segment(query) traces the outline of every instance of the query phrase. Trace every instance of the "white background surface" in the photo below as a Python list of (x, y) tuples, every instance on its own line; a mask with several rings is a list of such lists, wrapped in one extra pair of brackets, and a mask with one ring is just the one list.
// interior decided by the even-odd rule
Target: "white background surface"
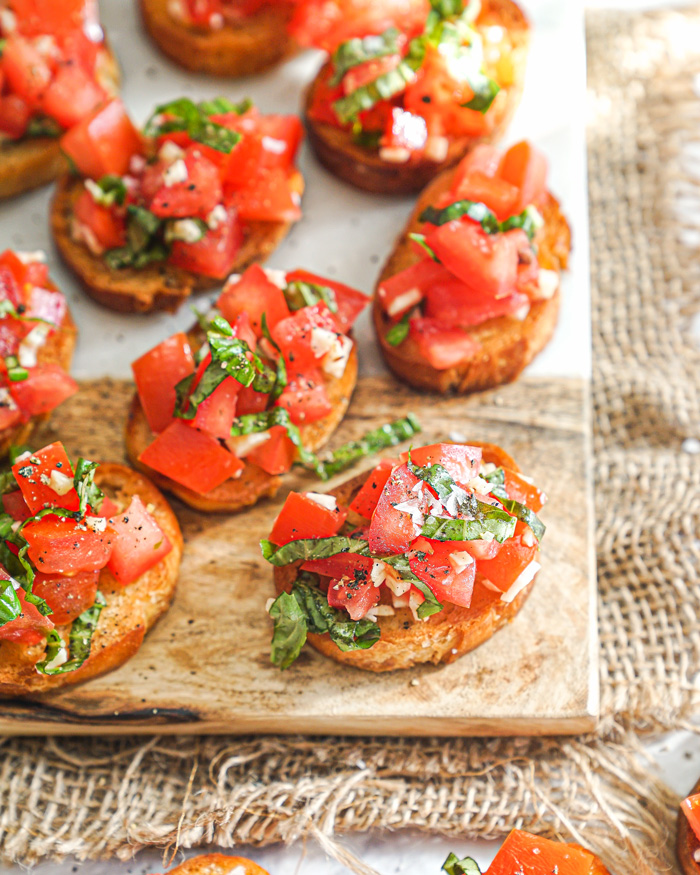
[[(525, 97), (508, 138), (511, 142), (526, 136), (536, 141), (550, 155), (552, 188), (561, 197), (574, 229), (575, 252), (570, 275), (565, 279), (563, 317), (553, 343), (531, 369), (531, 373), (585, 375), (590, 369), (584, 127), (585, 123), (583, 37), (579, 4), (570, 0), (533, 0), (523, 3), (536, 25)], [(340, 278), (370, 293), (378, 269), (411, 207), (411, 199), (392, 199), (362, 194), (329, 177), (304, 149), (301, 162), (309, 186), (304, 201), (304, 218), (270, 261), (271, 266), (286, 268), (300, 266)], [(178, 316), (120, 317), (94, 305), (77, 290), (51, 253), (45, 217), (49, 196), (46, 189), (0, 207), (0, 247), (49, 248), (52, 269), (68, 295), (82, 331), (73, 373), (81, 377), (104, 375), (128, 376), (130, 360), (191, 320), (185, 308)], [(238, 98), (250, 93), (265, 110), (296, 112), (301, 87), (318, 63), (311, 54), (294, 60), (279, 72), (227, 87), (170, 68), (155, 54), (138, 30), (131, 0), (102, 0), (104, 22), (124, 68), (124, 97), (138, 120), (143, 122), (154, 102), (187, 93), (194, 97), (223, 93)], [(406, 872), (415, 875), (437, 875), (447, 852), (471, 853), (483, 867), (492, 859), (499, 843), (458, 841), (403, 831), (393, 834), (348, 837), (343, 844), (384, 875)], [(700, 774), (700, 738), (680, 733), (652, 745), (662, 774), (679, 794), (688, 790)], [(274, 875), (339, 875), (346, 870), (311, 844), (248, 852)], [(86, 864), (83, 871), (103, 875), (160, 871), (164, 867), (160, 854), (146, 853), (129, 864), (114, 861)], [(361, 331), (363, 371), (368, 374), (380, 367), (369, 331)], [(44, 863), (36, 870), (43, 875), (72, 875), (77, 868), (74, 860), (59, 864)], [(617, 7), (646, 8), (663, 5), (653, 0), (618, 0)], [(20, 875), (20, 866), (0, 870), (5, 875)], [(593, 0), (590, 5), (601, 8), (614, 4)], [(556, 116), (547, 108), (557, 106)]]

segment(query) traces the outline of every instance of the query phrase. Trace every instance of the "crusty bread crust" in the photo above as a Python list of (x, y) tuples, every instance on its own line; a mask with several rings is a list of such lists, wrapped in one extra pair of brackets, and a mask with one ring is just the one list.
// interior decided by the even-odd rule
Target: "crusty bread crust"
[[(228, 480), (205, 495), (201, 495), (152, 470), (139, 461), (139, 456), (155, 438), (149, 427), (138, 398), (135, 393), (130, 409), (125, 432), (127, 455), (132, 465), (145, 473), (161, 488), (172, 493), (189, 506), (204, 512), (235, 512), (254, 504), (261, 498), (274, 496), (282, 484), (281, 475), (271, 475), (252, 463), (246, 463), (239, 477)], [(354, 345), (341, 379), (326, 377), (326, 390), (333, 410), (323, 419), (300, 427), (300, 434), (304, 445), (308, 450), (315, 451), (325, 444), (343, 419), (356, 384), (358, 364), (356, 348)]]
[(269, 875), (266, 871), (255, 862), (246, 858), (216, 854), (206, 854), (189, 859), (168, 872), (167, 875), (226, 875), (239, 868), (243, 870), (243, 875)]
[(311, 119), (308, 114), (316, 90), (325, 77), (328, 63), (320, 72), (307, 90), (305, 100), (305, 118), (310, 144), (322, 164), (338, 177), (362, 189), (379, 193), (400, 194), (420, 191), (441, 171), (454, 165), (469, 151), (480, 143), (497, 141), (504, 134), (520, 101), (523, 89), (530, 34), (530, 26), (522, 10), (511, 0), (483, 0), (477, 23), (478, 28), (499, 25), (508, 30), (512, 41), (513, 84), (501, 90), (492, 107), (494, 126), (488, 136), (451, 138), (447, 157), (439, 163), (422, 156), (402, 164), (391, 163), (382, 159), (377, 150), (366, 148), (354, 142), (349, 131), (330, 124)]
[[(37, 352), (37, 363), (42, 364), (58, 364), (68, 373), (71, 363), (77, 337), (77, 328), (67, 308), (63, 323), (51, 333), (46, 342)], [(26, 443), (37, 424), (48, 420), (51, 414), (47, 413), (32, 418), (29, 422), (13, 426), (0, 432), (0, 458), (6, 457), (12, 445), (20, 445)]]
[[(157, 310), (176, 311), (185, 299), (195, 292), (204, 291), (219, 286), (227, 277), (211, 278), (176, 268), (166, 262), (150, 265), (140, 269), (130, 268), (110, 270), (101, 257), (93, 254), (84, 244), (73, 239), (72, 228), (74, 205), (82, 190), (83, 182), (79, 177), (64, 175), (58, 181), (51, 207), (50, 221), (53, 237), (62, 259), (73, 270), (90, 297), (111, 309), (122, 312), (149, 312)], [(246, 227), (246, 234), (232, 271), (241, 272), (253, 263), (265, 261), (289, 231), (291, 222), (249, 222)], [(295, 172), (293, 179), (294, 188), (301, 195), (304, 187), (302, 175)]]
[[(0, 697), (4, 697), (47, 692), (60, 686), (77, 683), (116, 668), (125, 662), (139, 649), (147, 632), (167, 609), (174, 594), (183, 548), (183, 540), (178, 521), (161, 493), (143, 476), (122, 465), (107, 463), (100, 466), (95, 480), (116, 502), (121, 510), (127, 507), (133, 495), (138, 494), (146, 506), (153, 505), (153, 515), (172, 545), (172, 550), (162, 561), (131, 584), (125, 587), (117, 583), (108, 568), (101, 571), (99, 587), (107, 602), (101, 613), (98, 625), (93, 637), (90, 656), (80, 668), (71, 673), (47, 676), (38, 673), (34, 666), (44, 655), (44, 644), (28, 647), (16, 642), (0, 641)], [(69, 624), (56, 628), (64, 637), (68, 635), (70, 628)]]
[[(532, 303), (528, 315), (520, 321), (508, 316), (498, 317), (468, 329), (467, 333), (482, 346), (475, 356), (447, 369), (437, 371), (421, 356), (417, 343), (409, 336), (396, 348), (384, 339), (392, 323), (381, 306), (376, 292), (373, 301), (373, 321), (383, 356), (388, 366), (402, 381), (422, 390), (439, 393), (457, 392), (463, 394), (490, 388), (515, 380), (523, 370), (546, 345), (552, 337), (557, 321), (560, 305), (560, 292), (559, 288), (551, 298)], [(566, 268), (571, 245), (571, 231), (557, 200), (549, 193), (546, 202), (540, 210), (545, 223), (535, 239), (540, 267), (558, 271)], [(421, 195), (411, 216), (381, 272), (377, 285), (419, 260), (407, 234), (421, 230), (419, 216), (426, 207), (435, 203), (450, 189), (455, 170), (449, 170), (433, 181)]]
[[(61, 151), (58, 137), (38, 137), (22, 139), (18, 141), (5, 140), (0, 142), (0, 200), (14, 196), (50, 183), (68, 170), (68, 164)], [(110, 94), (116, 94), (119, 86), (120, 72), (116, 59), (108, 48), (100, 73), (100, 82)]]
[(196, 28), (173, 17), (168, 10), (168, 0), (140, 0), (140, 7), (145, 27), (162, 52), (177, 63), (190, 70), (225, 77), (241, 77), (265, 70), (282, 61), (296, 52), (297, 47), (287, 31), (293, 8), (289, 3), (271, 3), (237, 25), (227, 24), (217, 30)]
[[(446, 603), (442, 611), (424, 620), (415, 621), (409, 608), (396, 609), (395, 615), (377, 618), (382, 637), (370, 649), (342, 652), (327, 635), (308, 634), (308, 642), (327, 657), (362, 670), (378, 672), (409, 668), (421, 664), (450, 663), (487, 641), (495, 632), (514, 618), (531, 592), (534, 580), (509, 603), (503, 602), (499, 594), (485, 587), (477, 575), (470, 609)], [(484, 461), (507, 467), (516, 472), (520, 469), (511, 457), (500, 448), (492, 444), (470, 441), (468, 445), (481, 447)], [(291, 589), (302, 563), (298, 563), (274, 569), (274, 581), (277, 594)], [(353, 478), (335, 489), (333, 493), (341, 504), (348, 505), (366, 480), (366, 473)], [(389, 593), (382, 593), (385, 604), (391, 604)]]

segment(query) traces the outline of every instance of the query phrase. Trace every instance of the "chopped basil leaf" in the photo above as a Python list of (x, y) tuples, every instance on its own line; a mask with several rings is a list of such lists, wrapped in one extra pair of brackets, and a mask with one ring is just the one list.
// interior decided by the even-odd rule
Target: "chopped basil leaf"
[(20, 616), (22, 611), (21, 604), (11, 580), (0, 581), (0, 627), (11, 621), (16, 619)]
[(279, 547), (266, 539), (262, 539), (260, 543), (263, 559), (278, 567), (285, 566), (297, 561), (326, 558), (343, 553), (354, 553), (369, 556), (369, 548), (366, 540), (356, 539), (340, 535), (317, 539), (301, 539), (291, 542)]
[(219, 114), (234, 113), (241, 116), (253, 107), (253, 102), (249, 97), (235, 104), (227, 98), (219, 96), (211, 100), (206, 101), (201, 101), (197, 104), (198, 108), (208, 116)]
[(448, 875), (481, 875), (481, 871), (476, 861), (469, 857), (459, 859), (454, 853), (450, 853), (441, 868)]
[(335, 71), (329, 83), (334, 86), (339, 84), (347, 72), (352, 68), (371, 60), (398, 53), (399, 49), (398, 39), (400, 34), (397, 28), (392, 27), (378, 35), (372, 35), (362, 38), (356, 37), (340, 44), (333, 54), (331, 59)]
[(505, 476), (502, 468), (498, 468), (484, 477), (491, 485), (491, 494), (498, 499), (511, 514), (529, 526), (539, 542), (546, 532), (546, 527), (533, 511), (525, 505), (509, 498), (505, 489)]
[(29, 372), (19, 364), (18, 357), (11, 355), (4, 358), (8, 377), (11, 382), (18, 382), (26, 380), (29, 376)]
[(391, 346), (398, 346), (405, 340), (409, 333), (409, 311), (403, 315), (401, 319), (392, 326), (389, 329), (385, 335), (385, 339)]
[(0, 59), (2, 56), (7, 40), (6, 38), (0, 38)]
[(481, 508), (478, 512), (479, 518), (470, 520), (464, 519), (445, 519), (429, 515), (425, 517), (421, 530), (421, 535), (430, 539), (445, 541), (459, 541), (480, 540), (484, 539), (485, 535), (490, 535), (500, 543), (512, 537), (515, 531), (516, 517), (491, 505), (479, 502)]
[(162, 224), (162, 220), (147, 209), (130, 204), (127, 208), (127, 245), (109, 250), (104, 254), (104, 259), (110, 269), (121, 269), (127, 267), (141, 268), (153, 262), (164, 260), (169, 255), (169, 250), (158, 237)]
[(272, 409), (259, 413), (243, 415), (234, 419), (231, 431), (232, 436), (246, 435), (266, 431), (276, 425), (282, 425), (286, 430), (289, 438), (297, 449), (298, 463), (313, 470), (317, 470), (319, 463), (315, 454), (305, 449), (303, 445), (298, 427), (292, 423), (287, 409), (282, 407), (273, 407)]
[(149, 210), (143, 207), (134, 205), (128, 205), (127, 210), (129, 215), (133, 220), (132, 224), (135, 229), (139, 229), (145, 233), (148, 237), (152, 236), (159, 230), (162, 220)]
[(410, 581), (424, 596), (424, 601), (417, 607), (416, 614), (420, 619), (424, 619), (442, 610), (443, 606), (435, 596), (431, 589), (411, 570), (408, 557), (404, 554), (400, 554), (395, 556), (383, 558), (382, 561), (392, 566), (403, 580)]
[(9, 459), (10, 465), (14, 465), (18, 457), (30, 451), (30, 447), (27, 445), (14, 445), (14, 444), (10, 446), (9, 453)]
[[(158, 106), (144, 128), (144, 133), (149, 137), (155, 137), (167, 133), (184, 130), (192, 140), (224, 153), (230, 153), (242, 137), (239, 133), (211, 120), (210, 115), (218, 113), (222, 104), (212, 101), (196, 105), (190, 98), (180, 98), (169, 103)], [(230, 111), (226, 100), (226, 111)]]
[[(519, 228), (523, 229), (531, 241), (539, 228), (537, 211), (530, 207), (515, 216), (510, 217), (503, 222), (499, 222), (495, 214), (483, 203), (464, 199), (460, 200), (440, 209), (430, 206), (423, 210), (419, 217), (420, 221), (439, 226), (466, 216), (478, 223), (487, 234), (495, 234)], [(417, 239), (423, 235), (411, 235), (414, 240), (422, 245), (432, 254), (432, 250), (425, 246), (424, 239)]]
[(470, 76), (468, 80), (469, 86), (475, 95), (468, 101), (461, 106), (485, 114), (491, 106), (496, 96), (501, 91), (500, 87), (496, 82), (481, 71), (474, 71)]
[(383, 134), (381, 130), (368, 130), (364, 129), (361, 122), (356, 119), (352, 125), (351, 136), (354, 143), (368, 149), (375, 149), (379, 148)]
[(289, 309), (295, 311), (307, 306), (312, 306), (320, 301), (324, 302), (333, 313), (337, 312), (338, 308), (335, 293), (330, 287), (299, 281), (291, 281), (284, 290), (284, 295)]
[(92, 184), (99, 189), (101, 193), (95, 200), (100, 204), (104, 206), (109, 207), (115, 204), (120, 206), (124, 204), (126, 198), (127, 192), (126, 186), (122, 177), (113, 174), (109, 174), (102, 177)]
[(51, 664), (62, 651), (65, 645), (61, 637), (55, 629), (51, 630), (47, 637), (47, 647), (45, 659), (36, 664), (36, 669), (41, 673), (49, 676), (71, 672), (81, 667), (88, 658), (90, 654), (92, 638), (98, 623), (101, 612), (107, 603), (103, 595), (98, 590), (93, 606), (86, 610), (72, 622), (69, 634), (68, 653), (68, 659), (61, 664), (52, 667)]
[(263, 335), (268, 342), (278, 354), (277, 363), (277, 370), (275, 384), (269, 396), (273, 401), (280, 397), (288, 382), (286, 363), (279, 346), (274, 340), (268, 326), (266, 314), (263, 312), (261, 318), (261, 328)]
[(74, 485), (79, 497), (79, 514), (78, 518), (82, 518), (87, 512), (89, 508), (98, 513), (102, 505), (105, 493), (94, 483), (95, 473), (100, 463), (90, 461), (80, 457), (76, 463), (74, 478)]
[(425, 240), (425, 235), (413, 232), (410, 232), (408, 236), (412, 241), (416, 243), (427, 252), (431, 259), (437, 262), (440, 262), (434, 251), (428, 246)]
[(64, 129), (52, 118), (45, 116), (31, 118), (25, 132), (25, 136), (37, 138), (45, 137), (58, 138), (64, 133)]

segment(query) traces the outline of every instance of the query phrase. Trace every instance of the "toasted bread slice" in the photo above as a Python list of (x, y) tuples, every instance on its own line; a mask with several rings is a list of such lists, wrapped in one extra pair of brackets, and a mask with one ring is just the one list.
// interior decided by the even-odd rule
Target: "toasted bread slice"
[(140, 0), (140, 7), (145, 27), (162, 52), (181, 66), (193, 71), (224, 77), (241, 77), (266, 70), (295, 53), (297, 47), (287, 30), (293, 9), (292, 4), (272, 2), (237, 24), (226, 24), (218, 29), (205, 29), (194, 27), (174, 17), (168, 9), (168, 0)]
[[(676, 852), (683, 875), (700, 875), (700, 864), (697, 860), (695, 854), (700, 855), (700, 842), (695, 835), (683, 811), (679, 809), (677, 821)], [(700, 793), (700, 779), (691, 792), (690, 795)]]
[[(145, 473), (163, 489), (172, 493), (189, 506), (204, 512), (235, 512), (254, 504), (261, 498), (274, 496), (282, 484), (282, 476), (269, 474), (254, 464), (247, 462), (239, 477), (227, 481), (204, 495), (199, 494), (152, 470), (139, 461), (139, 456), (155, 438), (148, 425), (137, 395), (135, 395), (131, 405), (125, 433), (126, 450), (130, 462)], [(341, 378), (326, 377), (326, 388), (333, 411), (324, 418), (299, 428), (304, 447), (314, 452), (325, 444), (344, 417), (356, 384), (358, 364), (356, 349), (354, 345)]]
[[(380, 616), (377, 621), (381, 631), (381, 638), (368, 650), (341, 651), (328, 635), (308, 634), (308, 641), (316, 650), (337, 661), (364, 670), (378, 672), (409, 668), (424, 663), (450, 663), (485, 642), (499, 629), (515, 617), (531, 592), (534, 579), (509, 603), (502, 601), (500, 592), (494, 592), (481, 582), (477, 573), (471, 606), (466, 608), (446, 603), (443, 610), (424, 620), (415, 621), (409, 608), (398, 608), (393, 616)], [(520, 470), (511, 457), (500, 448), (492, 444), (470, 441), (468, 445), (481, 447), (484, 461), (507, 467), (516, 472)], [(274, 569), (274, 582), (277, 593), (290, 592), (301, 563), (297, 563)], [(332, 491), (340, 504), (349, 505), (365, 481), (367, 475), (363, 474), (353, 478)], [(392, 603), (387, 592), (381, 596), (387, 605)]]
[[(73, 207), (82, 190), (83, 182), (79, 177), (65, 175), (59, 179), (51, 208), (50, 220), (54, 240), (65, 263), (73, 270), (90, 297), (111, 309), (122, 312), (150, 312), (156, 310), (176, 311), (184, 300), (195, 292), (208, 290), (221, 285), (226, 278), (211, 278), (180, 269), (163, 262), (137, 269), (131, 268), (111, 270), (100, 256), (94, 254), (82, 243), (74, 240), (72, 233)], [(247, 223), (245, 238), (231, 271), (241, 272), (252, 263), (265, 261), (287, 234), (291, 226), (288, 222), (259, 222)], [(304, 187), (302, 175), (296, 172), (293, 178), (294, 189), (301, 195)]]
[[(68, 171), (68, 163), (61, 152), (58, 137), (36, 137), (18, 140), (0, 139), (0, 200), (46, 185)], [(99, 77), (104, 88), (111, 94), (117, 94), (120, 77), (119, 67), (113, 54), (107, 50)]]
[[(136, 493), (146, 505), (151, 506), (154, 517), (172, 545), (172, 551), (154, 567), (128, 586), (119, 585), (107, 568), (102, 571), (98, 587), (107, 602), (100, 615), (98, 626), (93, 636), (90, 656), (80, 668), (70, 673), (47, 676), (37, 672), (34, 665), (44, 656), (44, 644), (28, 647), (12, 641), (0, 641), (0, 696), (4, 697), (46, 692), (67, 684), (74, 684), (116, 668), (125, 662), (139, 649), (147, 632), (167, 609), (174, 594), (183, 548), (183, 540), (178, 521), (163, 496), (149, 480), (125, 466), (107, 463), (100, 466), (96, 474), (96, 482), (117, 504), (120, 509), (126, 508)], [(69, 624), (56, 628), (65, 638), (70, 628)]]
[(220, 854), (208, 854), (194, 857), (186, 861), (169, 871), (168, 875), (268, 875), (267, 871), (251, 860), (245, 858)]
[(367, 148), (355, 142), (349, 131), (330, 124), (310, 119), (308, 112), (320, 83), (324, 81), (328, 65), (322, 69), (307, 91), (305, 99), (305, 113), (309, 142), (321, 163), (335, 175), (357, 187), (372, 192), (394, 194), (417, 192), (424, 188), (438, 173), (454, 165), (471, 149), (480, 143), (497, 141), (503, 135), (520, 101), (524, 85), (525, 71), (530, 35), (530, 26), (522, 10), (511, 0), (482, 0), (481, 11), (477, 20), (477, 27), (481, 29), (492, 26), (503, 26), (509, 33), (512, 44), (513, 81), (498, 94), (492, 108), (494, 127), (488, 136), (451, 138), (447, 155), (442, 161), (434, 161), (422, 156), (404, 163), (392, 163), (381, 158), (378, 150)]
[[(560, 307), (560, 292), (558, 288), (551, 298), (532, 303), (527, 316), (521, 321), (505, 316), (492, 319), (466, 330), (481, 346), (476, 355), (448, 369), (436, 370), (423, 358), (415, 341), (409, 336), (396, 348), (384, 340), (392, 322), (382, 309), (376, 293), (373, 302), (373, 319), (382, 354), (388, 366), (402, 381), (422, 390), (439, 393), (457, 392), (465, 394), (490, 388), (515, 380), (523, 370), (546, 345), (553, 335)], [(549, 193), (545, 206), (539, 209), (545, 222), (535, 239), (540, 268), (559, 271), (566, 268), (571, 245), (570, 228), (557, 200)], [(382, 270), (377, 285), (419, 260), (408, 237), (409, 232), (421, 231), (419, 216), (425, 208), (437, 202), (450, 188), (454, 171), (447, 171), (431, 183), (421, 195), (407, 225)]]
[[(47, 339), (46, 343), (37, 351), (37, 363), (42, 364), (58, 363), (67, 373), (70, 368), (77, 337), (77, 328), (68, 309), (63, 322)], [(47, 420), (51, 414), (47, 413), (32, 418), (29, 422), (13, 426), (0, 432), (0, 458), (6, 457), (12, 445), (20, 445), (26, 443), (37, 424)]]

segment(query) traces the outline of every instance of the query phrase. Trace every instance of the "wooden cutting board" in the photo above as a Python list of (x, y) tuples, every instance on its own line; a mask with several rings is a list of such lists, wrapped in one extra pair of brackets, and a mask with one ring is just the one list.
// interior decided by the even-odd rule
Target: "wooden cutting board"
[[(175, 602), (132, 661), (108, 675), (42, 697), (0, 702), (0, 734), (157, 733), (292, 733), (427, 735), (488, 735), (577, 733), (593, 729), (598, 709), (596, 604), (587, 383), (576, 379), (528, 379), (470, 398), (441, 398), (411, 393), (389, 377), (365, 378), (357, 388), (350, 411), (333, 442), (335, 446), (412, 410), (422, 423), (421, 445), (444, 439), (492, 441), (503, 446), (548, 494), (549, 502), (541, 515), (547, 527), (541, 554), (542, 569), (529, 600), (517, 618), (478, 650), (449, 665), (376, 675), (340, 666), (307, 647), (295, 665), (283, 673), (269, 663), (270, 622), (264, 608), (273, 591), (271, 567), (260, 556), (259, 539), (267, 535), (287, 492), (240, 515), (203, 515), (174, 502), (185, 536), (186, 548)], [(132, 388), (129, 383), (104, 380), (84, 384), (80, 393), (57, 410), (50, 425), (35, 437), (36, 447), (62, 438), (70, 455), (114, 461), (123, 459), (122, 429)], [(295, 474), (286, 481), (289, 488), (320, 488), (311, 475)]]

